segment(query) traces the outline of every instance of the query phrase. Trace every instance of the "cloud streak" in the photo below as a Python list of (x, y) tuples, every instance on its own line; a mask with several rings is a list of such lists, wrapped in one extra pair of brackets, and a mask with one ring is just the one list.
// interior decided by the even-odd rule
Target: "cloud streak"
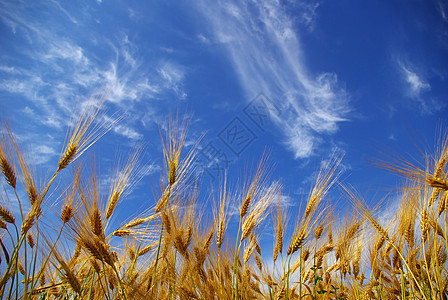
[[(169, 92), (184, 99), (187, 95), (183, 88), (185, 73), (183, 67), (165, 58), (161, 62), (157, 59), (148, 61), (143, 59), (143, 55), (137, 45), (131, 41), (125, 31), (118, 31), (112, 36), (104, 36), (89, 27), (87, 31), (94, 36), (94, 41), (79, 43), (76, 32), (82, 31), (90, 12), (77, 13), (73, 10), (69, 12), (60, 4), (54, 1), (43, 4), (34, 4), (23, 1), (11, 2), (5, 1), (0, 4), (0, 21), (4, 23), (18, 39), (22, 39), (26, 46), (15, 52), (5, 53), (5, 58), (0, 66), (0, 91), (23, 96), (29, 101), (28, 106), (34, 110), (35, 120), (54, 129), (68, 125), (74, 102), (82, 103), (101, 87), (108, 93), (108, 102), (126, 112), (133, 112), (137, 110), (135, 103), (145, 102), (136, 113), (141, 113), (141, 107), (151, 109), (151, 102), (161, 98)], [(142, 135), (135, 126), (134, 118), (130, 123), (123, 119), (121, 127), (115, 128), (115, 132), (132, 140), (139, 139)], [(36, 9), (48, 10), (48, 14), (59, 17), (43, 19), (39, 14), (34, 13)], [(63, 35), (56, 29), (62, 26)], [(18, 60), (26, 63), (17, 63)]]
[(420, 70), (410, 63), (397, 60), (398, 71), (401, 76), (402, 82), (406, 83), (404, 92), (405, 96), (412, 100), (412, 102), (416, 104), (421, 114), (430, 114), (440, 110), (444, 107), (444, 104), (437, 100), (431, 97), (430, 92), (432, 87)]
[(408, 91), (410, 96), (415, 97), (419, 97), (422, 92), (426, 91), (431, 89), (431, 87), (429, 83), (428, 83), (420, 76), (414, 71), (413, 71), (408, 67), (403, 64), (400, 64), (400, 67), (405, 80), (407, 83), (409, 88)]
[[(225, 45), (230, 60), (249, 99), (260, 92), (264, 93), (280, 107), (283, 113), (278, 117), (274, 117), (275, 122), (285, 135), (285, 143), (293, 151), (295, 158), (303, 158), (311, 156), (322, 141), (322, 136), (336, 132), (338, 128), (338, 123), (346, 120), (347, 114), (350, 110), (347, 93), (339, 86), (336, 74), (332, 73), (313, 74), (308, 69), (305, 63), (299, 37), (295, 31), (293, 22), (277, 1), (219, 1), (217, 5), (211, 5), (207, 2), (202, 2), (199, 8), (204, 14), (207, 20), (212, 26), (212, 41)], [(307, 19), (302, 20), (304, 24), (311, 24), (315, 14), (318, 4), (314, 4), (310, 9), (313, 17), (307, 13)]]

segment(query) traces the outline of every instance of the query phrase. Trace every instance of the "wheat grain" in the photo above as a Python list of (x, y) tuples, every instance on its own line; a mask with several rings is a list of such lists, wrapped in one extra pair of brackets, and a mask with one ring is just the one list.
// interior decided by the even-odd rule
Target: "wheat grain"
[(15, 218), (11, 212), (2, 206), (0, 204), (0, 216), (4, 221), (8, 223), (13, 224), (15, 223)]
[(320, 224), (316, 229), (314, 235), (315, 235), (315, 239), (318, 240), (321, 238), (323, 232), (323, 228), (324, 229), (322, 224)]
[(27, 235), (27, 239), (28, 245), (32, 248), (34, 248), (35, 244), (34, 240), (33, 235), (30, 231)]
[(58, 168), (57, 171), (59, 171), (63, 169), (73, 160), (75, 155), (76, 155), (78, 148), (76, 143), (73, 144), (69, 146), (60, 160), (58, 164)]
[(90, 226), (92, 231), (96, 236), (101, 237), (103, 234), (103, 227), (99, 210), (96, 208), (94, 208), (90, 218)]
[(114, 192), (111, 197), (106, 211), (106, 219), (108, 219), (111, 217), (114, 210), (118, 202), (120, 195), (120, 193), (118, 192)]
[(10, 164), (6, 159), (7, 158), (1, 158), (0, 163), (2, 170), (8, 184), (15, 189), (16, 185), (16, 178), (15, 173), (12, 166)]
[(422, 241), (425, 242), (427, 238), (427, 236), (429, 229), (429, 219), (427, 210), (424, 208), (421, 215), (420, 225), (422, 233)]
[(224, 236), (224, 229), (225, 227), (224, 220), (220, 220), (219, 225), (218, 223), (218, 228), (216, 236), (216, 243), (218, 248), (221, 248), (223, 242)]
[(119, 230), (115, 230), (113, 233), (114, 236), (127, 236), (131, 235), (131, 231), (126, 229), (117, 229)]
[(150, 217), (142, 218), (138, 218), (131, 221), (126, 224), (121, 228), (126, 229), (127, 229), (135, 227), (151, 220), (155, 217), (151, 216)]
[(64, 205), (61, 215), (61, 220), (62, 220), (64, 224), (69, 222), (73, 215), (73, 211), (71, 206), (67, 205)]
[(301, 229), (298, 234), (294, 237), (287, 251), (287, 255), (291, 255), (299, 249), (302, 245), (306, 237), (306, 233), (305, 230)]
[(427, 180), (427, 182), (431, 187), (440, 189), (444, 191), (447, 191), (448, 189), (448, 180), (445, 180), (441, 178), (432, 177), (428, 177)]
[(34, 224), (36, 217), (38, 213), (36, 211), (33, 207), (27, 215), (24, 222), (23, 223), (21, 229), (21, 234), (24, 235), (28, 232), (28, 231)]

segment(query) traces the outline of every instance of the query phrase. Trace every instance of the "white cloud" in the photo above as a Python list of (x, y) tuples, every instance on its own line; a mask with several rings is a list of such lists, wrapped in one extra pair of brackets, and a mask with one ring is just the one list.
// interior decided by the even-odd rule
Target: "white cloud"
[(295, 14), (300, 16), (298, 20), (299, 23), (306, 27), (309, 31), (313, 30), (318, 16), (317, 11), (320, 5), (317, 1), (291, 1), (291, 3), (290, 4), (294, 6), (294, 11), (296, 11), (296, 13)]
[(3, 65), (0, 65), (0, 71), (7, 73), (14, 74), (14, 73), (18, 73), (15, 67), (11, 67)]
[(448, 21), (447, 13), (446, 12), (447, 8), (447, 4), (442, 2), (443, 1), (437, 1), (437, 8), (440, 14), (444, 20), (444, 21)]
[(35, 150), (37, 154), (42, 155), (42, 154), (47, 155), (57, 155), (57, 152), (52, 148), (46, 145), (38, 145), (34, 148), (34, 152)]
[[(338, 123), (345, 120), (345, 116), (349, 112), (348, 97), (344, 89), (339, 86), (337, 80), (337, 75), (332, 73), (314, 74), (310, 73), (303, 61), (303, 56), (299, 38), (294, 29), (294, 24), (278, 2), (260, 0), (254, 3), (250, 1), (220, 1), (216, 6), (204, 1), (198, 7), (212, 26), (212, 33), (216, 42), (224, 44), (227, 48), (229, 57), (244, 89), (248, 99), (262, 92), (275, 102), (282, 112), (280, 116), (272, 116), (275, 122), (284, 133), (286, 138), (285, 142), (294, 153), (296, 159), (311, 156), (322, 141), (321, 134), (334, 133), (338, 128)], [(315, 18), (315, 12), (318, 5), (313, 4), (301, 21), (310, 25)]]
[(408, 84), (410, 97), (411, 96), (416, 97), (420, 96), (420, 95), (423, 91), (430, 90), (431, 88), (430, 84), (428, 83), (420, 76), (414, 71), (413, 71), (408, 67), (402, 64), (401, 67), (405, 80)]
[(53, 0), (51, 0), (52, 3), (65, 15), (66, 15), (69, 20), (75, 24), (77, 24), (78, 23), (76, 19), (70, 14), (69, 14), (67, 10), (62, 7), (57, 1)]
[(59, 153), (53, 148), (48, 145), (44, 144), (32, 144), (32, 146), (31, 146), (33, 162), (37, 164), (44, 164), (48, 162), (53, 158), (59, 155)]
[(186, 98), (187, 94), (183, 89), (182, 84), (184, 77), (185, 71), (183, 67), (179, 65), (175, 64), (171, 62), (166, 62), (159, 68), (159, 72), (164, 80), (164, 84), (166, 88), (174, 91), (180, 99)]
[(113, 131), (116, 133), (126, 137), (132, 140), (137, 140), (142, 139), (143, 135), (140, 133), (139, 133), (134, 129), (128, 126), (124, 125), (116, 125), (115, 127), (114, 125)]
[[(12, 58), (11, 63), (6, 58), (0, 66), (0, 72), (7, 73), (0, 80), (0, 90), (21, 95), (28, 101), (29, 115), (35, 122), (54, 128), (62, 129), (69, 124), (70, 116), (73, 112), (74, 103), (81, 107), (93, 93), (103, 87), (103, 91), (108, 94), (108, 101), (123, 111), (132, 113), (138, 117), (144, 117), (144, 111), (136, 109), (135, 103), (145, 101), (146, 112), (151, 110), (150, 102), (161, 97), (166, 93), (174, 93), (180, 98), (186, 98), (186, 93), (183, 88), (183, 81), (185, 77), (185, 69), (180, 65), (165, 58), (163, 61), (143, 59), (143, 54), (125, 31), (118, 31), (115, 36), (107, 37), (95, 34), (95, 41), (88, 45), (77, 43), (78, 37), (70, 30), (84, 26), (83, 20), (86, 16), (66, 11), (62, 4), (51, 2), (39, 5), (60, 16), (77, 25), (62, 25), (70, 22), (51, 24), (56, 22), (50, 18), (45, 20), (29, 15), (31, 3), (23, 2), (0, 2), (0, 20), (8, 26), (19, 36), (28, 40), (30, 47), (24, 47), (18, 52), (7, 58)], [(142, 135), (132, 126), (137, 120), (123, 119), (119, 127), (114, 128), (117, 133), (132, 140), (141, 139)], [(14, 64), (17, 60), (26, 61), (26, 64)], [(64, 26), (55, 30), (56, 26)], [(64, 32), (63, 37), (59, 32)]]
[(437, 99), (432, 98), (429, 92), (431, 90), (431, 86), (421, 70), (410, 63), (408, 61), (404, 62), (398, 59), (397, 62), (398, 70), (401, 76), (402, 80), (405, 84), (405, 89), (404, 93), (411, 101), (410, 103), (418, 106), (418, 108), (421, 114), (430, 114), (443, 108), (445, 104)]

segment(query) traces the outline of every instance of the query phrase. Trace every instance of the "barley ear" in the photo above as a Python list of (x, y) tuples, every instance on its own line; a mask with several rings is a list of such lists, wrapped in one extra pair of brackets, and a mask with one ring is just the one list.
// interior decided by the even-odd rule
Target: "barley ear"
[(63, 156), (60, 160), (58, 164), (58, 168), (57, 170), (58, 172), (68, 166), (68, 164), (72, 161), (74, 157), (77, 152), (77, 147), (76, 143), (71, 145), (70, 145), (66, 151)]
[(8, 223), (13, 224), (15, 223), (15, 218), (12, 214), (11, 212), (10, 212), (2, 206), (0, 204), (0, 216), (4, 221)]
[(116, 192), (114, 192), (110, 199), (106, 212), (106, 220), (107, 220), (111, 217), (114, 210), (119, 199), (120, 193)]
[(12, 167), (6, 159), (7, 158), (2, 158), (1, 161), (1, 165), (2, 171), (5, 177), (8, 184), (15, 189), (16, 185), (16, 177), (14, 171)]
[(306, 233), (304, 229), (301, 229), (298, 234), (296, 234), (291, 243), (287, 251), (287, 255), (291, 255), (298, 250), (302, 246), (304, 241), (306, 237)]
[(71, 207), (71, 206), (64, 205), (64, 207), (61, 214), (61, 220), (62, 220), (64, 224), (69, 222), (73, 215), (73, 211)]
[(97, 208), (95, 208), (90, 218), (90, 223), (91, 229), (94, 234), (99, 237), (102, 237), (103, 235), (103, 229), (100, 212), (99, 211)]
[(175, 161), (170, 160), (169, 163), (169, 185), (171, 186), (175, 183), (176, 179), (177, 171), (177, 165)]
[(34, 248), (35, 243), (34, 240), (33, 236), (31, 232), (29, 232), (27, 236), (27, 241), (30, 247), (33, 248)]

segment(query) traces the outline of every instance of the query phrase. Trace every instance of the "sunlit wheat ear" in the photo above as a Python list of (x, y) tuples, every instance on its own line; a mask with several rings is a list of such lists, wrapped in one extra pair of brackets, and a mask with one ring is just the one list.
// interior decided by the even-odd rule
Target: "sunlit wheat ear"
[(259, 225), (264, 220), (267, 215), (267, 210), (272, 204), (278, 194), (281, 187), (279, 183), (275, 182), (268, 187), (258, 188), (258, 190), (255, 194), (254, 201), (247, 215), (244, 220), (243, 224), (241, 228), (242, 232), (240, 241), (244, 241), (253, 231), (253, 229)]
[[(31, 205), (33, 206), (39, 199), (38, 190), (37, 192), (36, 186), (33, 175), (35, 173), (32, 167), (30, 167), (29, 163), (31, 160), (26, 152), (23, 152), (21, 148), (17, 142), (15, 136), (7, 123), (5, 125), (8, 139), (14, 150), (17, 158), (18, 164), (22, 173), (21, 179), (24, 184), (24, 187), (28, 196)], [(7, 137), (3, 137), (3, 141), (4, 139)], [(0, 148), (2, 147), (0, 144)], [(2, 152), (1, 148), (0, 152)]]
[(165, 208), (168, 203), (171, 192), (169, 187), (166, 187), (162, 195), (158, 201), (155, 207), (155, 213), (159, 213)]
[(243, 200), (240, 211), (240, 217), (242, 218), (247, 214), (250, 204), (256, 199), (252, 199), (259, 193), (266, 183), (267, 176), (268, 176), (271, 170), (271, 167), (267, 165), (267, 161), (269, 157), (269, 154), (264, 153), (258, 165), (256, 172), (251, 181), (248, 185), (243, 187)]
[(36, 206), (33, 206), (26, 216), (25, 219), (22, 224), (21, 230), (21, 234), (24, 235), (25, 235), (34, 224), (35, 222), (39, 217), (41, 213), (41, 211), (40, 207)]
[(92, 213), (90, 217), (90, 224), (92, 232), (97, 236), (100, 237), (103, 235), (103, 227), (100, 212), (97, 208), (94, 208)]
[(422, 242), (425, 242), (427, 238), (430, 226), (429, 225), (429, 218), (428, 213), (426, 208), (424, 208), (421, 214), (420, 227), (421, 227), (422, 237)]
[(436, 232), (443, 240), (445, 237), (444, 231), (440, 225), (436, 220), (432, 219), (429, 222), (435, 233)]
[(157, 246), (158, 242), (153, 242), (153, 243), (148, 245), (144, 247), (138, 252), (138, 256), (142, 256), (149, 252), (149, 251)]
[(28, 185), (27, 192), (29, 200), (31, 205), (35, 205), (35, 204), (38, 200), (38, 194), (33, 182), (30, 182)]
[(57, 260), (63, 271), (65, 276), (65, 279), (67, 282), (76, 293), (79, 294), (81, 293), (81, 284), (78, 279), (75, 273), (74, 272), (60, 255), (59, 255), (57, 251), (54, 251), (54, 256), (56, 260)]
[(328, 162), (322, 162), (321, 167), (319, 171), (313, 188), (310, 195), (306, 206), (304, 215), (305, 219), (313, 216), (322, 200), (323, 200), (329, 190), (333, 186), (340, 176), (342, 172), (337, 172), (337, 169), (343, 157), (343, 153), (336, 152), (333, 153)]
[(434, 169), (433, 177), (437, 178), (441, 178), (444, 169), (447, 164), (448, 160), (448, 133), (446, 132), (445, 134), (441, 133), (441, 141), (438, 146), (437, 153), (438, 158), (436, 161)]
[(283, 249), (283, 229), (284, 223), (283, 225), (282, 206), (282, 198), (280, 193), (279, 192), (278, 199), (277, 210), (275, 222), (276, 222), (275, 227), (275, 242), (273, 254), (273, 258), (274, 262), (276, 261), (279, 253), (282, 253)]
[(73, 215), (73, 210), (71, 206), (68, 206), (64, 205), (64, 206), (61, 213), (61, 219), (64, 224), (69, 222), (71, 219)]
[(356, 207), (377, 231), (386, 241), (389, 241), (390, 239), (389, 235), (386, 229), (383, 228), (372, 215), (370, 212), (358, 197), (351, 191), (346, 187), (342, 186), (352, 202), (354, 203)]
[(322, 224), (321, 224), (315, 229), (314, 233), (315, 239), (318, 240), (321, 238), (324, 228)]
[(22, 263), (20, 259), (18, 259), (17, 266), (17, 267), (19, 271), (22, 275), (25, 275), (25, 271)]
[(216, 237), (216, 243), (218, 248), (222, 248), (221, 247), (223, 243), (224, 238), (225, 226), (224, 221), (220, 220), (218, 224), (217, 232)]
[(275, 233), (275, 241), (274, 250), (272, 255), (275, 263), (276, 259), (277, 261), (278, 254), (282, 252), (283, 246), (283, 229), (281, 225), (279, 226), (277, 225)]
[[(2, 170), (7, 182), (11, 187), (15, 188), (16, 186), (16, 178), (15, 173), (12, 166), (11, 165), (7, 160), (6, 158), (2, 157), (0, 163)], [(1, 154), (0, 156), (1, 158)]]
[(431, 187), (440, 189), (444, 191), (447, 191), (448, 189), (448, 180), (443, 179), (434, 177), (428, 177), (427, 180), (427, 182)]
[(310, 258), (311, 254), (311, 250), (308, 248), (304, 250), (302, 256), (302, 261), (305, 262)]
[(117, 236), (129, 236), (133, 233), (129, 230), (127, 229), (117, 229), (119, 230), (115, 230), (112, 234), (112, 235)]
[(110, 251), (110, 246), (105, 243), (101, 240), (96, 237), (89, 236), (82, 234), (80, 238), (76, 241), (81, 244), (92, 256), (101, 261), (102, 261), (111, 266), (114, 266), (115, 259)]
[[(101, 92), (95, 97), (91, 97), (88, 101), (79, 119), (67, 135), (65, 146), (61, 154), (58, 164), (57, 172), (58, 172), (65, 168), (82, 154), (94, 143), (102, 136), (113, 127), (113, 125), (121, 118), (119, 117), (104, 119), (99, 113), (101, 108), (107, 97), (107, 94), (103, 96)], [(75, 113), (73, 113), (71, 121), (74, 121)], [(97, 121), (100, 121), (104, 123), (94, 123)]]
[(249, 205), (250, 205), (250, 201), (252, 197), (253, 191), (249, 191), (249, 195), (247, 195), (242, 204), (242, 206), (240, 212), (240, 217), (242, 218), (246, 215)]
[(290, 255), (294, 254), (296, 251), (300, 249), (304, 242), (306, 237), (306, 233), (305, 229), (302, 228), (293, 238), (289, 247), (288, 246), (287, 254)]
[(111, 217), (114, 210), (118, 202), (120, 195), (118, 192), (113, 192), (109, 200), (108, 206), (106, 212), (106, 219), (108, 219)]
[(61, 158), (58, 164), (58, 171), (64, 169), (74, 158), (77, 152), (77, 144), (73, 144), (71, 145), (70, 145)]
[(177, 163), (174, 161), (169, 161), (168, 166), (169, 164), (169, 185), (171, 186), (175, 183), (176, 179), (177, 171)]
[[(184, 181), (192, 166), (192, 162), (195, 154), (195, 150), (197, 143), (193, 146), (183, 159), (181, 161), (181, 156), (190, 120), (185, 117), (180, 123), (178, 114), (174, 121), (170, 115), (169, 119), (166, 124), (165, 139), (161, 132), (162, 139), (163, 151), (165, 159), (165, 165), (168, 175), (168, 184), (171, 188), (180, 181)], [(161, 133), (160, 127), (159, 130)]]
[(137, 218), (130, 221), (121, 228), (123, 229), (127, 229), (132, 228), (147, 222), (151, 221), (156, 215), (150, 215), (152, 216), (141, 218)]
[[(215, 202), (213, 207), (214, 225), (216, 234), (215, 235), (217, 248), (220, 249), (224, 241), (224, 237), (227, 227), (229, 220), (228, 216), (229, 200), (229, 193), (227, 185), (227, 173), (225, 173), (222, 184), (220, 188), (219, 195), (219, 200)], [(216, 207), (217, 202), (220, 208)]]
[(2, 206), (0, 204), (0, 216), (4, 221), (8, 223), (13, 224), (15, 223), (15, 218), (13, 214), (8, 210)]
[(27, 235), (27, 239), (28, 245), (32, 248), (34, 248), (35, 243), (33, 235), (30, 231)]
[(255, 234), (254, 236), (252, 233), (249, 241), (246, 245), (245, 250), (244, 248), (243, 261), (245, 263), (247, 263), (252, 255), (254, 250), (255, 250), (256, 240)]
[(106, 211), (105, 218), (107, 221), (111, 217), (118, 203), (122, 197), (131, 192), (135, 184), (139, 181), (143, 174), (136, 174), (137, 168), (140, 164), (144, 148), (143, 146), (138, 146), (128, 158), (123, 166), (120, 165), (121, 158), (118, 159), (117, 169), (117, 173), (114, 178), (111, 184), (111, 190), (108, 198)]

